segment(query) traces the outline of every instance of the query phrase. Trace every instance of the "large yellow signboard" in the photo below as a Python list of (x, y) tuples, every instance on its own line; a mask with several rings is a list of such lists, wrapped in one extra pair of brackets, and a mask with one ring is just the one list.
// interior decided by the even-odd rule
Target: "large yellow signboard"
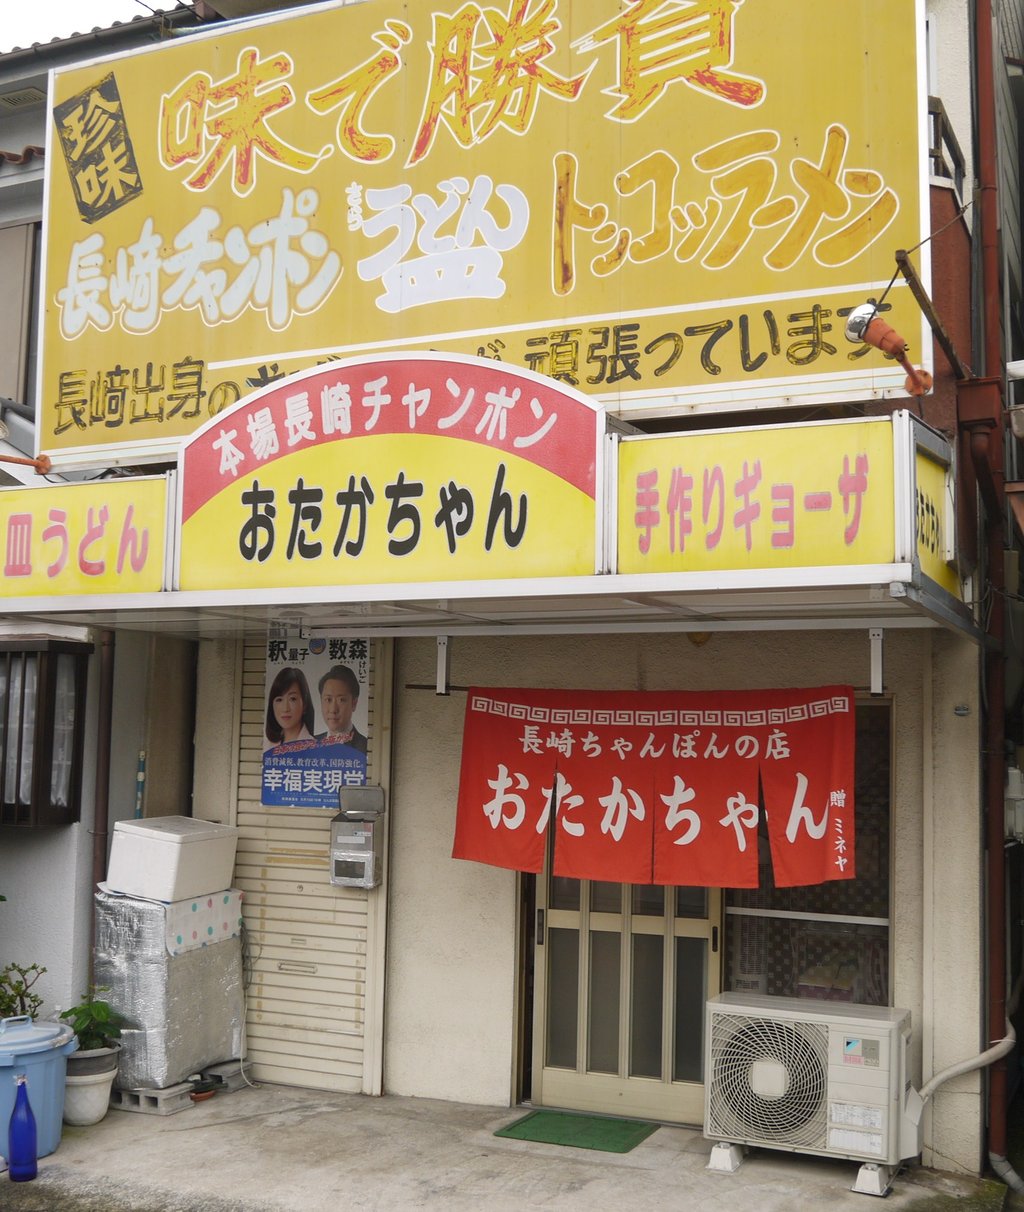
[[(780, 403), (902, 388), (903, 372), (874, 349), (847, 345), (841, 331), (850, 308), (881, 295), (894, 270), (894, 249), (919, 245), (922, 225), (922, 89), (915, 55), (922, 3), (760, 0), (501, 0), (489, 6), (440, 0), (369, 0), (177, 39), (170, 44), (54, 74), (48, 178), (39, 443), (61, 463), (157, 456), (254, 388), (329, 359), (397, 350), (481, 355), (559, 379), (625, 412), (768, 400)], [(920, 313), (898, 283), (882, 307), (921, 361)]]

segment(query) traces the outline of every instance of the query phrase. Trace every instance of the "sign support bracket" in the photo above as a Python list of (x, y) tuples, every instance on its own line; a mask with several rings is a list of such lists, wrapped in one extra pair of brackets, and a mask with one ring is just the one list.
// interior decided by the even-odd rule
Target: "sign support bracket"
[(869, 628), (870, 656), (870, 692), (872, 696), (880, 696), (883, 692), (883, 642), (884, 630), (879, 627)]
[(437, 654), (436, 677), (436, 696), (450, 696), (450, 662), (449, 639), (448, 635), (437, 635), (436, 640)]

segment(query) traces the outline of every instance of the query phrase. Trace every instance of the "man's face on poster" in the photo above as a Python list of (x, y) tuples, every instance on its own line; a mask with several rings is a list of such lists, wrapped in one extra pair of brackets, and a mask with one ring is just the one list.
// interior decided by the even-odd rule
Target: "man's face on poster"
[(328, 734), (338, 734), (347, 732), (352, 726), (352, 716), (358, 702), (358, 697), (353, 695), (348, 685), (343, 680), (331, 678), (325, 681), (321, 694), (321, 709)]

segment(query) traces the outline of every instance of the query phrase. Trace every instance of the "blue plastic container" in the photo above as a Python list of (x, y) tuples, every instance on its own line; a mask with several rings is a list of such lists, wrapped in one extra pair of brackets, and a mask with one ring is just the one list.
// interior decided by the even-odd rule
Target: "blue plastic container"
[(0, 1151), (7, 1152), (7, 1130), (17, 1093), (16, 1077), (23, 1073), (27, 1078), (29, 1095), (37, 1127), (37, 1156), (42, 1157), (55, 1152), (61, 1140), (67, 1056), (78, 1048), (77, 1038), (69, 1024), (51, 1021), (34, 1021), (25, 1015), (0, 1020), (0, 1127)]

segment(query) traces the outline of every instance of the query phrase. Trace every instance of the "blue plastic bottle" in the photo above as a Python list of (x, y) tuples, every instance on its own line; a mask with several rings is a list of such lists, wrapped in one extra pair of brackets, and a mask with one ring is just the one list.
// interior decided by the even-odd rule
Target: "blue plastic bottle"
[(37, 1131), (35, 1119), (29, 1102), (26, 1076), (20, 1075), (16, 1077), (17, 1090), (8, 1130), (8, 1159), (9, 1179), (18, 1182), (29, 1181), (37, 1177)]

